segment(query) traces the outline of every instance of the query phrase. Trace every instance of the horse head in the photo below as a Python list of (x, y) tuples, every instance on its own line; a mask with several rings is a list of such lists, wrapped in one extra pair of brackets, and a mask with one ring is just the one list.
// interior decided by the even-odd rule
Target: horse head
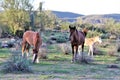
[(72, 40), (72, 36), (76, 30), (76, 26), (73, 27), (69, 25), (70, 33), (69, 40)]
[(102, 43), (102, 40), (100, 36), (96, 36), (95, 39), (97, 42)]
[(76, 30), (76, 26), (73, 27), (69, 25), (70, 32), (71, 34)]

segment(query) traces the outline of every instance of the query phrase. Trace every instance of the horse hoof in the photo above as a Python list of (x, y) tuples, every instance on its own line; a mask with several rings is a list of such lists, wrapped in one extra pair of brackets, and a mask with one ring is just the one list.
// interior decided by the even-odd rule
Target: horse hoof
[(74, 63), (75, 61), (76, 60), (71, 60), (71, 63)]
[(39, 63), (39, 61), (36, 61), (36, 63)]
[(75, 62), (71, 60), (71, 63), (73, 63)]

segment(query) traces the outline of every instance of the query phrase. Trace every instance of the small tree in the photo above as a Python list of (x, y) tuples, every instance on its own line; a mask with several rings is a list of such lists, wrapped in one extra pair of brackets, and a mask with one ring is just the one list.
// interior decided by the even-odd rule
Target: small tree
[(4, 20), (7, 24), (8, 25), (11, 32), (11, 33), (15, 34), (17, 30), (22, 29), (24, 29), (24, 26), (25, 24), (30, 22), (30, 18), (29, 13), (31, 12), (32, 6), (29, 0), (3, 0), (2, 3), (2, 7), (4, 10)]
[(108, 19), (108, 20), (105, 24), (105, 30), (108, 30), (106, 31), (112, 34), (116, 34), (118, 37), (120, 33), (120, 23), (118, 22), (114, 22), (116, 21), (112, 19)]

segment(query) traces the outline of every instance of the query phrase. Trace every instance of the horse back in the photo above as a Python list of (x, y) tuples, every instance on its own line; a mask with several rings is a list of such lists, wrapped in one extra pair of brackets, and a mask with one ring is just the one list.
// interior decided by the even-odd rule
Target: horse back
[(24, 40), (29, 43), (29, 44), (34, 46), (34, 45), (38, 44), (41, 45), (42, 43), (42, 42), (41, 38), (38, 32), (30, 31), (26, 31), (23, 35), (23, 40)]
[(92, 38), (86, 38), (85, 41), (85, 45), (88, 46), (92, 45), (94, 43), (94, 39)]
[(85, 34), (81, 31), (80, 30), (78, 34), (80, 35), (78, 35), (80, 43), (84, 43), (85, 41)]

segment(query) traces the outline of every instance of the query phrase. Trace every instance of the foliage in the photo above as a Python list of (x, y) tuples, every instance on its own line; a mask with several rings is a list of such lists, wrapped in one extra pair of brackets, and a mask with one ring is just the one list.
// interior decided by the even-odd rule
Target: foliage
[[(51, 11), (48, 11), (46, 10), (46, 11), (38, 12), (35, 18), (37, 19), (35, 20), (35, 24), (37, 24), (39, 28), (43, 31), (44, 31), (46, 28), (49, 28), (49, 29), (51, 28), (52, 29), (55, 28), (58, 23), (57, 23), (57, 18), (56, 15), (52, 13)], [(37, 24), (38, 23), (38, 24)]]
[(89, 31), (87, 35), (87, 37), (88, 37), (91, 38), (89, 37), (101, 36), (101, 34), (99, 32), (95, 31)]
[(9, 33), (9, 27), (5, 24), (4, 23), (2, 19), (3, 19), (3, 12), (0, 12), (0, 37), (4, 36), (1, 34), (8, 33)]
[(23, 29), (25, 28), (25, 24), (31, 21), (30, 20), (29, 14), (32, 8), (32, 5), (31, 5), (29, 0), (4, 0), (2, 3), (2, 8), (4, 9), (4, 13), (3, 17), (4, 15), (3, 21), (6, 22), (7, 26), (8, 25), (11, 32), (11, 33), (15, 34), (16, 30)]
[(65, 37), (63, 36), (55, 36), (57, 37), (56, 40), (58, 43), (62, 43), (67, 41)]
[(113, 19), (109, 19), (105, 24), (105, 30), (108, 32), (112, 34), (119, 34), (120, 32), (120, 26), (119, 28), (120, 24), (119, 22), (115, 22), (115, 20)]
[(3, 64), (3, 70), (1, 70), (5, 73), (18, 73), (22, 72), (25, 73), (23, 72), (30, 73), (32, 72), (32, 69), (30, 67), (30, 63), (27, 59), (20, 56), (15, 56), (15, 55), (11, 57), (10, 60), (9, 60)]
[(60, 33), (62, 34), (58, 34), (55, 36), (57, 44), (58, 43), (63, 43), (68, 41), (68, 34), (64, 33)]
[(61, 29), (64, 30), (68, 30), (69, 29), (68, 25), (69, 27), (69, 23), (67, 22), (62, 21), (60, 24), (61, 24)]

